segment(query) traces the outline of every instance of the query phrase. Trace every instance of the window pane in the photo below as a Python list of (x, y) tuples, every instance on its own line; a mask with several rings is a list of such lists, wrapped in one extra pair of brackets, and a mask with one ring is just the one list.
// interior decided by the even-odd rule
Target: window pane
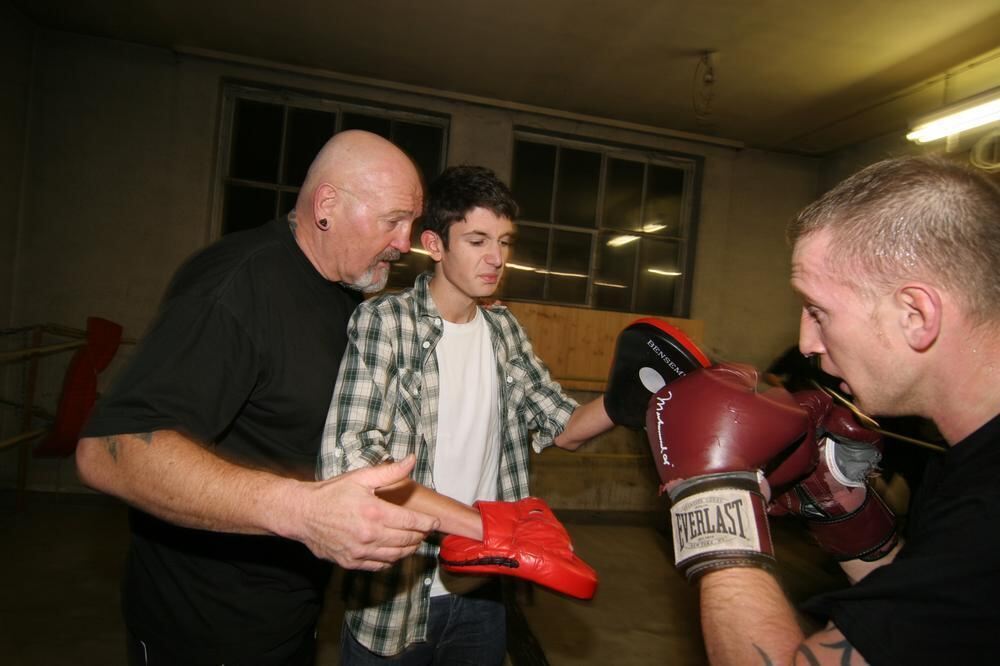
[(275, 218), (276, 191), (259, 188), (235, 185), (227, 185), (225, 198), (223, 218), (223, 235), (244, 229), (254, 228)]
[(592, 234), (554, 230), (553, 235), (553, 249), (550, 270), (548, 277), (548, 299), (553, 301), (582, 304), (586, 303), (587, 287), (591, 250)]
[(641, 225), (642, 189), (644, 170), (644, 164), (637, 162), (609, 158), (605, 185), (603, 226), (633, 231), (639, 230)]
[[(426, 270), (433, 270), (433, 261), (428, 255), (411, 250), (410, 253), (402, 255), (400, 259), (392, 264), (388, 283), (388, 287), (402, 289), (412, 287), (418, 275)], [(419, 245), (413, 245), (412, 247), (419, 249)]]
[(549, 230), (546, 228), (518, 225), (516, 243), (506, 266), (501, 287), (501, 298), (517, 298), (533, 300), (541, 300), (544, 295), (544, 274), (535, 271), (545, 269), (547, 256)]
[(621, 234), (611, 233), (602, 233), (598, 238), (599, 243), (594, 283), (593, 298), (594, 307), (601, 309), (631, 310), (632, 286), (635, 265), (639, 244), (637, 239), (628, 243), (608, 245), (609, 240), (620, 238)]
[(601, 154), (593, 152), (563, 148), (560, 153), (555, 220), (556, 224), (586, 227), (594, 227), (596, 223), (596, 207), (600, 174)]
[(678, 267), (680, 245), (676, 242), (641, 239), (639, 243), (640, 262), (637, 288), (636, 311), (655, 314), (674, 314), (676, 300), (680, 294), (679, 288), (682, 278)]
[[(644, 220), (645, 230), (666, 236), (681, 237), (685, 235), (681, 219), (681, 205), (684, 182), (684, 172), (680, 169), (665, 166), (649, 165), (646, 204)], [(661, 225), (663, 229), (655, 229)]]
[(335, 132), (336, 113), (289, 107), (288, 112), (288, 123), (286, 139), (286, 149), (283, 184), (299, 186), (303, 183), (307, 170), (318, 151)]
[(426, 183), (438, 176), (442, 169), (442, 156), (443, 130), (437, 127), (397, 121), (394, 131), (394, 143), (407, 152), (420, 169)]
[(519, 219), (545, 222), (550, 221), (555, 168), (556, 146), (522, 141), (517, 141), (515, 145), (513, 170), (512, 191), (520, 209)]
[(285, 215), (295, 208), (298, 193), (296, 192), (284, 191), (279, 194), (279, 200), (278, 215), (283, 216)]
[(270, 183), (277, 183), (283, 116), (282, 106), (241, 99), (236, 102), (233, 139), (230, 166), (230, 175), (235, 178), (264, 181)]
[(412, 225), (410, 238), (411, 250), (408, 254), (402, 255), (400, 259), (392, 264), (387, 285), (389, 288), (398, 289), (408, 288), (412, 286), (417, 276), (425, 270), (433, 270), (433, 260), (424, 252), (420, 240), (421, 226), (418, 222)]
[(342, 130), (354, 129), (365, 130), (379, 135), (387, 139), (391, 139), (391, 120), (387, 118), (383, 118), (356, 113), (344, 113), (343, 116)]

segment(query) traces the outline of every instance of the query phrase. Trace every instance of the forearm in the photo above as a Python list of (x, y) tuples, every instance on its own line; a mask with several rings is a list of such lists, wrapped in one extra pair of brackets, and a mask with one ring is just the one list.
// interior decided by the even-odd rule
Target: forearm
[(780, 664), (792, 663), (796, 651), (804, 638), (793, 609), (773, 576), (764, 570), (750, 567), (720, 569), (705, 574), (700, 582), (702, 628), (709, 660), (713, 665)]
[(894, 548), (885, 556), (877, 560), (870, 562), (856, 559), (840, 562), (841, 568), (847, 576), (852, 585), (856, 583), (865, 577), (873, 571), (892, 562), (902, 547), (903, 543), (901, 538)]
[(481, 515), (476, 509), (437, 492), (410, 479), (407, 479), (399, 483), (379, 489), (376, 494), (381, 498), (394, 504), (435, 517), (440, 521), (439, 532), (456, 535), (482, 541), (483, 537)]
[(174, 431), (162, 430), (151, 433), (127, 434), (82, 439), (79, 443), (76, 458), (81, 477), (88, 486), (120, 498), (129, 504), (177, 525), (208, 530), (253, 534), (275, 534), (294, 511), (294, 498), (302, 483), (267, 472), (249, 469), (224, 460), (189, 438)]
[(599, 397), (594, 400), (578, 407), (573, 413), (563, 431), (554, 440), (555, 445), (561, 448), (569, 450), (576, 450), (584, 443), (590, 439), (611, 429), (614, 425), (607, 413), (604, 404), (603, 397)]

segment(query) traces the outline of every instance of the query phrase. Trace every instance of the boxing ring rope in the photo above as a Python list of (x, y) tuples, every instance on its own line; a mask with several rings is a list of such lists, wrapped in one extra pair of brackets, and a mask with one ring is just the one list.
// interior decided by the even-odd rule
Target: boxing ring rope
[[(36, 404), (40, 361), (44, 357), (51, 356), (69, 351), (85, 350), (93, 340), (92, 323), (105, 323), (104, 334), (110, 328), (118, 334), (113, 336), (113, 350), (106, 343), (101, 364), (107, 366), (120, 344), (135, 344), (136, 340), (121, 338), (118, 324), (95, 318), (89, 318), (87, 330), (49, 323), (0, 330), (0, 338), (27, 334), (27, 345), (18, 349), (0, 352), (0, 366), (21, 362), (27, 362), (21, 401), (0, 399), (0, 406), (10, 407), (20, 412), (20, 433), (0, 440), (0, 451), (18, 447), (16, 496), (18, 509), (22, 509), (27, 482), (29, 457), (33, 443), (51, 432), (59, 414), (53, 414)], [(43, 344), (45, 334), (70, 339), (68, 341), (51, 344)], [(34, 419), (49, 421), (49, 426), (41, 428), (33, 427)], [(62, 389), (65, 394), (70, 368)], [(98, 373), (102, 368), (94, 368), (94, 382)], [(64, 407), (61, 403), (65, 395), (60, 397), (60, 408)]]

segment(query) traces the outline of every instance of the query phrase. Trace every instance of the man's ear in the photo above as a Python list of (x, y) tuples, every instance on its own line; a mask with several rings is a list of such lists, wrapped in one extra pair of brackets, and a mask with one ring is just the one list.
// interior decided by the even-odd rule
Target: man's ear
[(421, 233), (420, 240), (422, 245), (432, 259), (436, 262), (441, 261), (445, 250), (442, 239), (436, 232), (429, 230), (425, 230)]
[(313, 211), (315, 220), (328, 219), (332, 218), (335, 205), (339, 197), (339, 193), (335, 187), (328, 183), (321, 183), (314, 192), (313, 197)]
[(943, 312), (941, 295), (937, 289), (929, 284), (906, 284), (896, 292), (896, 301), (900, 308), (899, 319), (902, 332), (909, 346), (916, 351), (924, 351), (932, 345), (940, 334)]

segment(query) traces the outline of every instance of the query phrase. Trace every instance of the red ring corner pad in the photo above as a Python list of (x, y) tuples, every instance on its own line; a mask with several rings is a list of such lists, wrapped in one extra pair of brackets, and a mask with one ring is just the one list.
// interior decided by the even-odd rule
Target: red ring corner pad
[(97, 317), (87, 317), (86, 345), (76, 350), (67, 367), (53, 425), (49, 433), (33, 451), (33, 457), (66, 457), (74, 453), (80, 433), (88, 419), (97, 399), (97, 377), (111, 362), (118, 350), (122, 340), (122, 327), (117, 323)]

